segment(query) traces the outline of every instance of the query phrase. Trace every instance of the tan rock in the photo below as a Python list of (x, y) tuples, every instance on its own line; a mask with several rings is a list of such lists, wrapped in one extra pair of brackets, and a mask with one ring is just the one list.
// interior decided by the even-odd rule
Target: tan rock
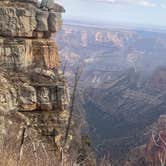
[(0, 41), (0, 66), (4, 67), (5, 68), (16, 69), (29, 67), (36, 66), (34, 67), (53, 68), (59, 68), (61, 63), (60, 60), (57, 49), (57, 47), (53, 41), (48, 39), (11, 39), (1, 38)]
[[(60, 66), (60, 60), (57, 47), (54, 40), (49, 38), (56, 33), (61, 25), (61, 17), (62, 7), (54, 4), (53, 8), (47, 11), (43, 10), (37, 6), (37, 0), (0, 0), (0, 134), (0, 165), (5, 166), (34, 166), (42, 165), (47, 166), (56, 165), (60, 165), (58, 161), (62, 155), (61, 154), (61, 149), (65, 132), (68, 116), (70, 114), (65, 113), (65, 117), (61, 117), (59, 113), (69, 106), (69, 99), (66, 82), (63, 76), (58, 73), (58, 69)], [(49, 24), (51, 28), (47, 28)]]
[(32, 45), (33, 45), (32, 48), (33, 53), (34, 57), (34, 61), (33, 61), (35, 65), (35, 66), (40, 67), (42, 66), (48, 68), (59, 68), (61, 63), (60, 60), (58, 53), (58, 50), (56, 45), (55, 45), (54, 41), (50, 40), (40, 39), (42, 40), (33, 40)]
[[(28, 2), (24, 0), (16, 0), (16, 2), (9, 0), (5, 0), (7, 1), (0, 1), (0, 36), (19, 37), (23, 37), (38, 38), (37, 32), (46, 32), (49, 34), (59, 31), (61, 27), (62, 22), (61, 17), (61, 13), (65, 11), (64, 10), (62, 6), (58, 6), (58, 4), (54, 4), (53, 10), (49, 11), (47, 11), (37, 8), (37, 5), (32, 4), (36, 4), (36, 0), (28, 0)], [(48, 36), (44, 36), (48, 38), (52, 35)], [(51, 26), (48, 30), (48, 25)], [(49, 15), (49, 20), (48, 18)]]
[(36, 15), (35, 11), (33, 7), (31, 9), (27, 10), (26, 8), (21, 8), (23, 7), (18, 8), (2, 6), (0, 8), (0, 36), (10, 36), (15, 37), (13, 36), (20, 37), (31, 37), (33, 36), (33, 32), (35, 29), (37, 24), (35, 16)]

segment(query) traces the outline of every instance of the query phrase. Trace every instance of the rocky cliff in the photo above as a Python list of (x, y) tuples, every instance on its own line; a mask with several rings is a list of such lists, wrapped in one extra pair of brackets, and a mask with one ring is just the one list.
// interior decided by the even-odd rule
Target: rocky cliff
[(67, 89), (67, 85), (64, 77), (58, 70), (61, 64), (56, 44), (52, 38), (60, 29), (62, 21), (61, 18), (61, 13), (65, 11), (61, 6), (50, 1), (43, 0), (40, 5), (36, 0), (0, 0), (0, 134), (0, 165), (3, 166), (34, 166), (32, 165), (39, 166), (50, 166), (57, 165), (58, 160), (65, 158), (65, 152), (62, 151), (64, 141), (65, 129), (67, 125), (68, 115), (69, 98)]

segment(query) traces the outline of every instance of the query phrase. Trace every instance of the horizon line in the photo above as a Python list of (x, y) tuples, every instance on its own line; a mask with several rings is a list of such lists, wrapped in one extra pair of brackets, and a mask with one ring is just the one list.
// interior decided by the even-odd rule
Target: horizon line
[[(69, 19), (63, 19), (64, 24), (69, 24), (88, 27), (93, 27), (105, 29), (111, 28), (116, 29), (136, 29), (152, 31), (166, 32), (166, 26), (149, 25), (139, 24), (134, 23), (120, 22), (108, 22), (110, 23), (103, 21), (104, 22), (99, 21), (101, 22), (87, 20), (83, 20)], [(104, 24), (106, 25), (103, 25)]]

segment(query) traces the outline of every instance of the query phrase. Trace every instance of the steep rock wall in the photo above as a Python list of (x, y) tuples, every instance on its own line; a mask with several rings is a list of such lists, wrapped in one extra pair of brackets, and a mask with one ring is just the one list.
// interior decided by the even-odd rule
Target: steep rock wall
[(51, 6), (47, 6), (42, 3), (46, 2), (43, 0), (41, 5), (38, 4), (37, 0), (1, 0), (0, 3), (0, 134), (0, 166), (28, 166), (37, 165), (49, 166), (58, 165), (58, 160), (64, 160), (64, 155), (62, 151), (62, 148), (64, 144), (64, 137), (68, 119), (68, 113), (69, 99), (66, 81), (63, 75), (59, 73), (60, 61), (56, 44), (51, 37), (59, 31), (61, 26), (61, 13), (65, 11), (60, 5), (55, 4), (51, 1)]
[[(17, 2), (19, 1), (11, 1), (0, 1), (0, 39), (1, 51), (0, 49), (1, 55), (1, 63), (6, 64), (6, 66), (11, 67), (11, 63), (16, 59), (16, 64), (20, 67), (30, 67), (35, 66), (52, 68), (60, 66), (60, 60), (57, 52), (57, 48), (54, 42), (50, 37), (60, 30), (62, 21), (61, 22), (61, 17), (60, 13), (64, 11), (63, 7), (62, 9), (58, 9), (55, 4), (55, 9), (48, 10), (41, 8), (37, 7), (36, 0), (32, 3), (25, 1)], [(40, 57), (40, 63), (34, 61)]]

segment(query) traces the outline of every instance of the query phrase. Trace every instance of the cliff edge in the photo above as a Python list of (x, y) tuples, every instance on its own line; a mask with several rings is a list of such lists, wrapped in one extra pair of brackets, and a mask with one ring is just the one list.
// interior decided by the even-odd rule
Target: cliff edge
[(40, 5), (36, 0), (0, 0), (0, 134), (0, 165), (3, 166), (43, 166), (52, 166), (57, 164), (64, 156), (62, 152), (62, 148), (64, 141), (65, 129), (67, 125), (68, 117), (69, 98), (67, 85), (64, 76), (58, 72), (61, 64), (56, 44), (53, 37), (60, 30), (62, 22), (61, 15), (64, 11), (63, 7), (50, 1), (43, 0)]

